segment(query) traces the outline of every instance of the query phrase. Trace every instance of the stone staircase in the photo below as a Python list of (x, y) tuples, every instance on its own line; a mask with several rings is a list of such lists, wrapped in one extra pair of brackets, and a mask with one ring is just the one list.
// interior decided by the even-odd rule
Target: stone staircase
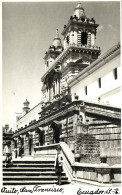
[[(54, 162), (54, 158), (48, 158), (44, 157), (41, 159), (42, 160), (34, 158), (36, 159), (25, 160), (24, 158), (16, 160), (13, 160), (12, 165), (11, 163), (10, 167), (6, 168), (3, 160), (3, 185), (23, 185), (48, 184), (57, 184), (57, 177), (55, 173)], [(62, 184), (68, 184), (68, 178), (63, 170), (62, 175)]]

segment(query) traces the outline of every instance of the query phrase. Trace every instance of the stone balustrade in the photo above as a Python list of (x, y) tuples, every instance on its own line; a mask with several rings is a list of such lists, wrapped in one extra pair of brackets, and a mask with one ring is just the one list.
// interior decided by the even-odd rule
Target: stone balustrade
[(120, 184), (121, 182), (121, 166), (120, 164), (112, 166), (110, 166), (106, 163), (101, 162), (101, 163), (98, 164), (84, 163), (75, 162), (74, 154), (71, 151), (66, 143), (62, 142), (61, 143), (48, 145), (43, 146), (39, 146), (34, 148), (35, 154), (34, 156), (37, 157), (41, 155), (47, 154), (52, 155), (52, 154), (56, 154), (58, 149), (60, 147), (62, 155), (63, 155), (65, 163), (65, 172), (66, 170), (69, 177), (70, 175), (70, 181), (73, 182), (73, 181), (78, 182), (76, 181), (80, 179), (85, 183), (96, 182), (96, 186), (97, 185), (103, 184), (104, 187), (106, 184), (110, 184), (112, 185), (113, 183)]
[(108, 184), (117, 183), (121, 183), (121, 166), (120, 164), (112, 166), (109, 166), (109, 165), (105, 163), (96, 164), (80, 163), (76, 162), (72, 165), (73, 173), (73, 179), (82, 179), (88, 181), (92, 181), (105, 184), (110, 183)]

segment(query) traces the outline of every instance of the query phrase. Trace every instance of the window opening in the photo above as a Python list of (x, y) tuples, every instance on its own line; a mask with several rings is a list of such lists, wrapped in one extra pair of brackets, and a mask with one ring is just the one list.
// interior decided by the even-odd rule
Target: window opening
[(87, 86), (85, 86), (85, 93), (87, 96)]
[(99, 88), (101, 88), (101, 78), (99, 78), (98, 81)]
[(87, 33), (86, 32), (82, 32), (81, 35), (81, 44), (85, 45), (86, 43), (87, 45)]
[(117, 69), (116, 67), (114, 70), (114, 79), (116, 80), (118, 78)]

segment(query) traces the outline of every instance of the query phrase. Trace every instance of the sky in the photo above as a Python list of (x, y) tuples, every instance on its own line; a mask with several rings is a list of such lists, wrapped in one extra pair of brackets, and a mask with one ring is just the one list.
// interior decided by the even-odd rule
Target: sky
[[(22, 112), (23, 103), (27, 97), (30, 103), (30, 108), (32, 108), (41, 101), (41, 85), (42, 87), (41, 78), (44, 73), (44, 56), (50, 45), (52, 44), (56, 29), (59, 28), (59, 34), (61, 39), (63, 38), (61, 34), (64, 26), (68, 21), (70, 17), (74, 13), (74, 9), (76, 6), (77, 1), (67, 2), (60, 2), (54, 1), (56, 2), (3, 2), (2, 5), (2, 123), (3, 127), (7, 122), (12, 128), (15, 118), (15, 113)], [(82, 7), (84, 8), (86, 16), (89, 18), (95, 18), (96, 23), (100, 25), (97, 31), (96, 41), (96, 45), (101, 47), (101, 55), (113, 46), (120, 41), (120, 3), (116, 1), (112, 1), (92, 2), (82, 1)]]

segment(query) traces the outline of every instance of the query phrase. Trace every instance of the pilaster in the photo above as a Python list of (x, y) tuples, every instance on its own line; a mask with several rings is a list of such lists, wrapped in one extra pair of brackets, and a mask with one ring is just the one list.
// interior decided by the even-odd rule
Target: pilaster
[(94, 41), (95, 37), (93, 33), (91, 35), (91, 46), (94, 46), (95, 42)]

